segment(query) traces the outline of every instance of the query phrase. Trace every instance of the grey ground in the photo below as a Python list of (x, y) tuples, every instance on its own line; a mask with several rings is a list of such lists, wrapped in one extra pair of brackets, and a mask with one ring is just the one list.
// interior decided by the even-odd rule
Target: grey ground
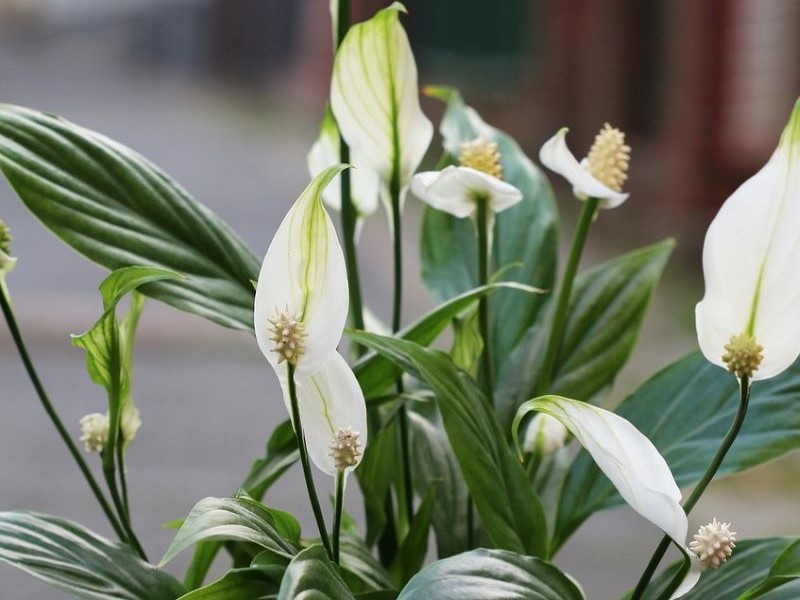
[[(54, 112), (120, 140), (151, 158), (238, 230), (258, 255), (263, 252), (280, 218), (306, 182), (305, 153), (317, 130), (316, 114), (187, 79), (129, 64), (121, 42), (111, 34), (35, 40), (0, 35), (0, 99)], [(160, 525), (185, 515), (198, 498), (232, 493), (274, 425), (286, 418), (274, 376), (249, 335), (228, 331), (150, 302), (142, 324), (136, 367), (135, 394), (145, 423), (130, 453), (130, 484), (137, 527), (152, 558), (160, 557), (173, 535)], [(19, 318), (48, 390), (77, 437), (79, 416), (103, 409), (103, 393), (86, 378), (81, 351), (72, 348), (67, 335), (85, 330), (99, 313), (96, 287), (105, 274), (64, 246), (30, 217), (3, 182), (0, 186), (0, 216), (14, 228), (19, 267), (9, 280)], [(110, 533), (77, 472), (51, 429), (23, 373), (4, 326), (0, 329), (0, 510), (26, 508), (69, 517), (106, 534)], [(594, 517), (562, 552), (557, 562), (584, 584), (593, 600), (617, 598), (636, 580), (659, 534), (629, 510), (619, 510)], [(691, 522), (699, 524), (714, 514), (733, 522), (744, 536), (800, 532), (794, 501), (774, 494), (798, 468), (789, 460), (779, 466), (716, 487), (698, 509)], [(698, 291), (680, 274), (671, 274), (644, 329), (642, 346), (621, 378), (620, 389), (628, 390), (650, 372), (694, 346), (691, 331), (684, 323)], [(363, 237), (364, 276), (372, 306), (387, 306), (389, 297), (389, 258), (382, 218), (377, 216)], [(46, 600), (67, 597), (9, 567), (0, 566), (0, 591), (9, 600)], [(302, 519), (306, 532), (314, 531), (299, 474), (294, 471), (269, 493), (268, 504), (291, 510)], [(408, 280), (418, 274), (416, 224), (408, 225)], [(407, 298), (407, 314), (417, 314), (430, 304), (419, 287), (410, 287)], [(352, 493), (350, 510), (360, 519), (359, 499)], [(408, 206), (411, 220), (419, 218), (414, 206)]]

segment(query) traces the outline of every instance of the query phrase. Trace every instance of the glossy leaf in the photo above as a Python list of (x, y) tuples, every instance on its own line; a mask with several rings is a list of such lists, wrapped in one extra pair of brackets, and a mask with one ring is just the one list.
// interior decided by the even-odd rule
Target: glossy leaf
[(359, 538), (353, 535), (343, 533), (340, 540), (340, 563), (343, 577), (352, 591), (359, 592), (391, 590), (395, 587), (388, 573), (374, 557), (364, 542)]
[[(615, 412), (629, 421), (651, 440), (667, 462), (679, 486), (690, 486), (698, 481), (733, 420), (738, 402), (738, 387), (734, 377), (708, 362), (698, 353), (692, 353), (657, 374), (621, 403)], [(796, 410), (800, 384), (800, 364), (796, 363), (778, 377), (753, 384), (749, 410), (741, 431), (718, 471), (717, 478), (750, 468), (778, 457), (800, 446), (800, 413)], [(559, 547), (579, 525), (595, 511), (620, 504), (621, 500), (612, 486), (594, 465), (590, 457), (582, 452), (574, 462), (563, 488), (554, 540), (555, 548)]]
[(740, 596), (740, 600), (752, 600), (765, 597), (771, 592), (794, 582), (800, 578), (800, 539), (792, 542), (780, 553), (771, 567), (764, 580)]
[[(557, 213), (552, 191), (546, 178), (509, 135), (484, 123), (473, 109), (465, 105), (457, 91), (444, 88), (429, 89), (428, 93), (447, 102), (447, 108), (440, 125), (444, 146), (451, 160), (457, 160), (461, 144), (482, 136), (497, 143), (503, 169), (503, 179), (520, 190), (524, 196), (521, 202), (497, 215), (494, 228), (492, 256), (493, 272), (515, 264), (501, 276), (503, 280), (516, 281), (543, 289), (550, 289), (554, 286), (557, 255)], [(422, 242), (423, 281), (437, 300), (447, 300), (475, 287), (478, 281), (477, 241), (473, 223), (427, 207), (424, 216)], [(493, 295), (490, 304), (495, 365), (495, 372), (499, 372), (517, 341), (534, 321), (544, 302), (544, 297), (532, 297), (503, 291)]]
[(169, 575), (144, 562), (128, 547), (110, 542), (78, 524), (53, 516), (24, 511), (0, 512), (0, 560), (20, 569), (41, 580), (78, 598), (93, 600), (174, 600), (184, 593), (183, 586)]
[(185, 274), (186, 280), (154, 282), (143, 287), (142, 292), (182, 310), (202, 316), (228, 327), (251, 330), (254, 291), (251, 283), (258, 271), (258, 260), (222, 220), (196, 201), (182, 188), (154, 165), (133, 151), (101, 135), (49, 114), (10, 105), (1, 105), (0, 110), (0, 168), (19, 197), (37, 218), (66, 243), (91, 260), (111, 270), (133, 265), (156, 266)]
[(547, 554), (545, 518), (538, 499), (532, 489), (520, 464), (505, 442), (505, 436), (491, 408), (473, 380), (456, 368), (449, 357), (444, 353), (426, 349), (409, 341), (363, 333), (355, 333), (351, 336), (356, 342), (371, 348), (393, 361), (413, 376), (425, 382), (435, 394), (445, 429), (478, 512), (493, 544), (500, 548), (542, 556)]
[(188, 547), (205, 540), (231, 540), (251, 543), (270, 550), (289, 559), (296, 554), (300, 531), (300, 524), (287, 513), (268, 508), (257, 501), (243, 497), (229, 498), (217, 498), (209, 497), (198, 502), (187, 517), (161, 561), (162, 566)]
[(306, 599), (323, 600), (354, 600), (354, 596), (340, 576), (335, 566), (328, 558), (327, 554), (321, 545), (314, 545), (300, 552), (290, 563), (283, 578), (277, 600), (302, 600)]
[(505, 551), (479, 549), (439, 561), (427, 567), (414, 577), (402, 591), (397, 600), (509, 600), (513, 599), (560, 600), (584, 600), (584, 594), (575, 582), (552, 565), (539, 559)]
[(178, 600), (265, 600), (274, 598), (279, 588), (285, 569), (278, 566), (266, 567), (233, 569), (229, 571), (220, 579), (208, 585), (193, 591), (183, 596)]
[[(427, 314), (399, 332), (396, 336), (423, 346), (430, 345), (445, 330), (452, 320), (469, 309), (483, 296), (489, 294), (496, 295), (498, 290), (505, 289), (511, 293), (526, 296), (543, 293), (539, 289), (514, 282), (498, 282), (471, 289), (441, 304)], [(369, 399), (385, 393), (388, 388), (395, 383), (400, 371), (391, 361), (375, 353), (370, 353), (362, 359), (353, 367), (365, 395)]]
[[(674, 241), (668, 240), (622, 255), (578, 275), (575, 282), (563, 339), (550, 392), (589, 401), (611, 385), (633, 351), (640, 327), (656, 286), (674, 246)], [(502, 423), (509, 423), (518, 405), (536, 394), (537, 376), (540, 372), (549, 333), (548, 323), (551, 311), (548, 307), (541, 312), (541, 318), (528, 330), (506, 360), (499, 374), (496, 400)]]
[(411, 521), (406, 535), (401, 543), (394, 561), (390, 569), (390, 573), (398, 583), (398, 587), (402, 587), (415, 574), (419, 571), (423, 564), (427, 554), (429, 533), (433, 511), (438, 497), (432, 488), (423, 498)]
[(267, 444), (265, 456), (255, 461), (241, 487), (251, 496), (256, 499), (261, 499), (274, 482), (300, 458), (297, 448), (296, 438), (290, 421), (288, 419), (276, 427)]

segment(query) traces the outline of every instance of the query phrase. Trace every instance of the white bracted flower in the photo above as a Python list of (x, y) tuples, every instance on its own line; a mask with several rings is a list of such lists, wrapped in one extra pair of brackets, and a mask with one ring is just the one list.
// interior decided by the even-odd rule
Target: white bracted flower
[(9, 229), (1, 219), (0, 222), (0, 283), (4, 280), (5, 275), (11, 272), (16, 267), (17, 258), (11, 256), (9, 245), (13, 238), (12, 237)]
[(99, 453), (103, 451), (107, 443), (109, 431), (109, 418), (107, 414), (97, 413), (93, 413), (84, 416), (80, 419), (81, 433), (80, 441), (84, 443), (85, 452), (94, 452)]
[(522, 198), (522, 193), (514, 186), (502, 180), (502, 168), (497, 144), (483, 137), (479, 137), (471, 141), (462, 144), (459, 156), (459, 166), (449, 166), (440, 171), (418, 173), (411, 179), (411, 190), (416, 197), (437, 209), (461, 218), (473, 216), (477, 209), (477, 203), (481, 201), (488, 202), (491, 214), (498, 213), (518, 203)]
[[(352, 370), (336, 349), (341, 339), (348, 310), (348, 291), (344, 257), (333, 225), (321, 201), (323, 190), (345, 166), (336, 165), (321, 172), (298, 198), (279, 227), (264, 258), (257, 284), (254, 313), (254, 327), (259, 347), (278, 375), (288, 413), (292, 414), (288, 383), (289, 365), (293, 366), (299, 411), (310, 457), (321, 470), (335, 476), (339, 470), (330, 450), (331, 443), (341, 429), (359, 432), (361, 445), (366, 445), (367, 420), (364, 396)], [(355, 468), (360, 460), (360, 452), (347, 467), (346, 472)]]
[(587, 157), (579, 162), (568, 148), (565, 139), (568, 128), (563, 128), (542, 146), (539, 157), (543, 165), (564, 177), (573, 187), (574, 194), (583, 201), (591, 197), (599, 199), (599, 208), (611, 209), (620, 206), (630, 195), (622, 192), (622, 187), (627, 179), (630, 159), (630, 147), (626, 145), (624, 133), (606, 123), (596, 137)]
[(690, 544), (690, 549), (699, 557), (702, 568), (706, 569), (710, 566), (715, 569), (727, 561), (735, 547), (736, 533), (730, 530), (730, 523), (720, 523), (715, 517), (711, 523), (701, 526)]
[(544, 413), (537, 413), (527, 427), (522, 446), (525, 452), (533, 454), (538, 454), (542, 456), (548, 456), (556, 452), (564, 446), (568, 435), (568, 430), (559, 420)]
[[(355, 149), (351, 150), (349, 163), (354, 167), (350, 172), (351, 190), (351, 196), (357, 215), (357, 233), (363, 220), (375, 212), (379, 204), (380, 186), (378, 175), (368, 167), (359, 168), (367, 163)], [(331, 110), (326, 108), (319, 137), (312, 146), (307, 156), (308, 169), (312, 177), (316, 176), (326, 168), (334, 164), (340, 163), (339, 138), (339, 132)], [(323, 192), (323, 200), (330, 209), (337, 211), (341, 211), (341, 190), (340, 183), (341, 173), (332, 180)]]
[(330, 94), (331, 108), (342, 135), (348, 144), (354, 157), (361, 161), (355, 163), (357, 167), (369, 169), (376, 173), (380, 182), (380, 193), (385, 203), (390, 204), (390, 187), (396, 184), (402, 206), (411, 177), (424, 157), (433, 135), (433, 125), (420, 108), (416, 63), (406, 34), (399, 21), (399, 12), (406, 12), (402, 4), (395, 2), (367, 21), (355, 25), (349, 29), (336, 54)]
[(709, 361), (751, 381), (773, 377), (788, 368), (800, 354), (800, 246), (798, 242), (800, 215), (800, 100), (798, 100), (776, 149), (765, 166), (736, 190), (724, 203), (708, 229), (703, 250), (703, 267), (706, 293), (696, 308), (696, 325), (700, 348)]

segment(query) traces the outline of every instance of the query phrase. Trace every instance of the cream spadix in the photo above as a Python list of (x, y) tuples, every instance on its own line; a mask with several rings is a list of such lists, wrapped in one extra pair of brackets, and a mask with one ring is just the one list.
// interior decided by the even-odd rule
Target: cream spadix
[(399, 21), (399, 12), (405, 12), (403, 5), (396, 2), (369, 20), (355, 25), (348, 31), (336, 55), (331, 86), (331, 107), (342, 135), (354, 153), (361, 157), (364, 162), (356, 166), (371, 169), (379, 175), (383, 199), (388, 202), (390, 187), (395, 184), (402, 200), (408, 187), (410, 178), (424, 157), (433, 135), (433, 126), (422, 112), (419, 103), (417, 69), (407, 36)]
[(345, 167), (341, 165), (335, 165), (324, 170), (313, 180), (293, 205), (280, 225), (266, 253), (260, 272), (256, 292), (254, 311), (254, 328), (260, 349), (274, 368), (286, 361), (293, 363), (297, 379), (311, 375), (323, 367), (335, 352), (342, 335), (348, 311), (348, 293), (345, 261), (333, 224), (321, 202), (323, 190)]
[(800, 100), (798, 100), (776, 149), (764, 167), (739, 187), (725, 202), (712, 222), (706, 235), (703, 252), (705, 295), (696, 308), (696, 325), (700, 348), (710, 362), (728, 368), (739, 376), (746, 375), (752, 380), (765, 379), (779, 374), (791, 365), (800, 354), (800, 196)]
[(630, 507), (669, 536), (691, 561), (692, 567), (677, 592), (671, 597), (676, 598), (688, 592), (694, 585), (699, 577), (700, 569), (699, 560), (685, 545), (688, 532), (688, 519), (680, 504), (681, 493), (666, 462), (650, 440), (625, 419), (613, 413), (590, 404), (558, 396), (549, 395), (537, 398), (524, 403), (517, 412), (512, 428), (512, 432), (517, 443), (518, 429), (524, 417), (531, 412), (540, 412), (557, 419), (570, 431), (592, 457), (600, 470), (604, 473)]

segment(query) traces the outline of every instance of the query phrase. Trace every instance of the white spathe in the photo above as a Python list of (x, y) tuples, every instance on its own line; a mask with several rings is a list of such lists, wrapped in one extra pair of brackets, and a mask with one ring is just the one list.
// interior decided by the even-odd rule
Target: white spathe
[(331, 107), (342, 135), (354, 153), (362, 158), (364, 167), (375, 171), (380, 179), (382, 197), (388, 202), (389, 188), (394, 178), (402, 201), (412, 175), (424, 157), (433, 135), (433, 126), (421, 110), (419, 102), (417, 69), (407, 36), (399, 22), (398, 13), (406, 11), (402, 4), (396, 2), (369, 20), (355, 25), (349, 30), (336, 55), (331, 86)]
[[(319, 469), (333, 477), (338, 473), (330, 450), (339, 430), (349, 427), (359, 433), (360, 451), (356, 464), (344, 470), (348, 472), (356, 468), (360, 462), (367, 440), (367, 416), (365, 400), (362, 391), (352, 370), (345, 360), (338, 352), (334, 352), (320, 369), (312, 375), (301, 378), (296, 376), (296, 386), (299, 410), (310, 458)], [(286, 384), (286, 364), (281, 364), (279, 373), (289, 414), (292, 414), (288, 390)]]
[(551, 416), (560, 421), (575, 437), (592, 457), (602, 472), (606, 475), (622, 497), (635, 511), (662, 530), (680, 547), (691, 562), (691, 567), (683, 582), (672, 598), (677, 598), (686, 593), (696, 584), (700, 573), (700, 564), (695, 554), (685, 547), (688, 530), (688, 519), (680, 503), (681, 493), (666, 462), (650, 440), (640, 432), (627, 420), (611, 412), (588, 403), (552, 395), (534, 399), (524, 405), (524, 411), (534, 410)]
[(491, 213), (498, 213), (514, 205), (522, 200), (522, 193), (514, 186), (493, 176), (470, 167), (460, 166), (449, 166), (441, 171), (418, 173), (411, 179), (411, 191), (416, 197), (437, 209), (448, 213), (458, 218), (465, 218), (473, 215), (477, 209), (478, 198), (488, 201)]
[[(355, 168), (350, 170), (351, 190), (351, 197), (356, 210), (359, 221), (375, 212), (379, 204), (380, 184), (377, 174), (369, 168), (358, 168), (366, 163), (357, 151), (351, 150), (349, 163)], [(319, 137), (312, 146), (307, 156), (308, 169), (312, 177), (316, 176), (329, 166), (340, 163), (339, 140), (338, 129), (332, 114), (328, 108), (325, 113)], [(323, 192), (323, 200), (328, 207), (337, 211), (341, 211), (341, 188), (340, 179), (342, 175), (338, 174), (331, 182)]]
[(277, 368), (279, 357), (273, 346), (271, 322), (282, 310), (300, 321), (305, 329), (304, 350), (296, 365), (297, 379), (310, 375), (319, 370), (336, 350), (342, 335), (348, 312), (348, 288), (345, 261), (334, 226), (321, 201), (322, 191), (345, 166), (337, 164), (322, 171), (309, 185), (290, 209), (277, 231), (264, 258), (257, 283), (254, 310), (254, 329), (260, 349), (272, 366)]
[(739, 187), (725, 202), (712, 222), (706, 235), (703, 252), (705, 295), (696, 308), (696, 323), (699, 345), (706, 358), (713, 363), (723, 367), (724, 347), (734, 335), (748, 333), (763, 347), (763, 361), (750, 379), (759, 380), (775, 376), (790, 366), (800, 354), (800, 100), (798, 100), (776, 150), (763, 168)]
[(599, 207), (606, 209), (618, 207), (629, 197), (628, 193), (617, 192), (596, 179), (585, 167), (585, 162), (579, 162), (567, 146), (565, 138), (569, 128), (563, 127), (540, 148), (539, 158), (542, 164), (551, 170), (563, 176), (573, 187), (574, 194), (579, 198), (584, 200), (590, 197), (597, 198)]

